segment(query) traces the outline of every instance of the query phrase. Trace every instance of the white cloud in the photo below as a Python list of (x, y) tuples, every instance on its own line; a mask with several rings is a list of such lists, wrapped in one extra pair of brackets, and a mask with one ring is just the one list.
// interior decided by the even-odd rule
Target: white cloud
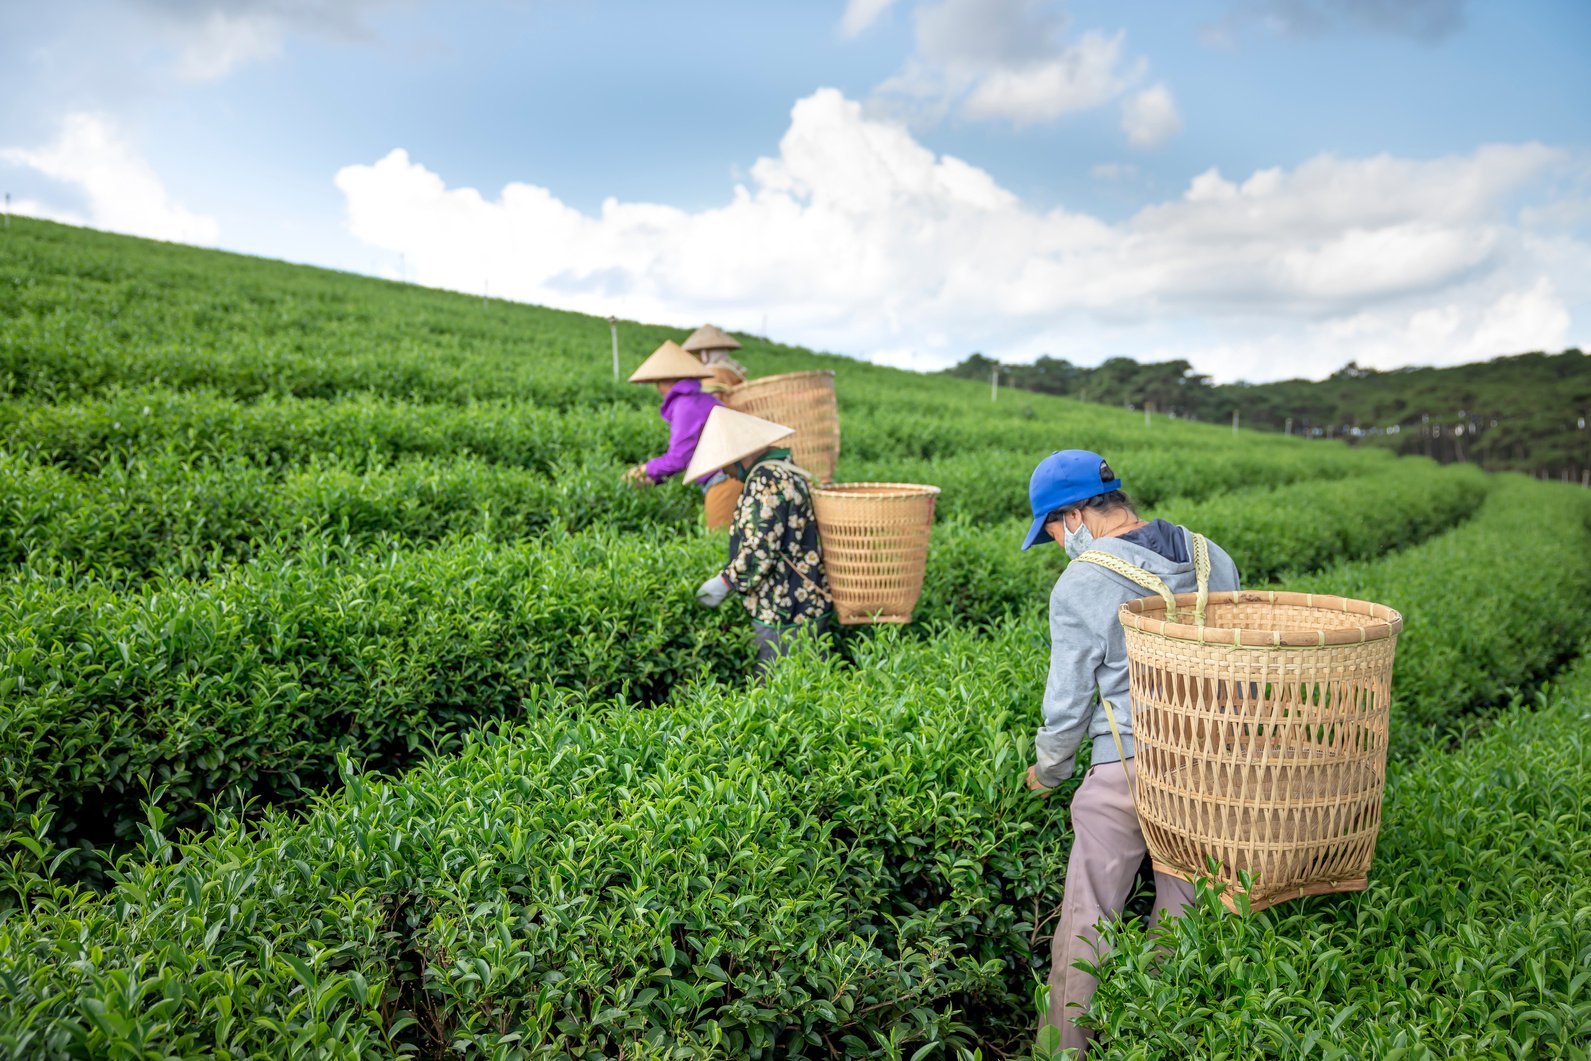
[(280, 19), (268, 13), (244, 11), (236, 13), (211, 9), (197, 23), (187, 26), (178, 41), (174, 72), (183, 80), (206, 81), (219, 79), (238, 67), (254, 61), (272, 58), (281, 51), (285, 27)]
[(977, 82), (962, 102), (962, 113), (974, 119), (1006, 119), (1017, 125), (1051, 121), (1069, 113), (1094, 109), (1120, 96), (1136, 75), (1122, 68), (1123, 33), (1108, 36), (1090, 31), (1058, 54), (1040, 61), (989, 70)]
[(976, 166), (926, 150), (901, 126), (871, 118), (835, 90), (821, 90), (796, 104), (777, 156), (759, 159), (722, 206), (694, 212), (659, 204), (606, 201), (595, 215), (575, 210), (545, 188), (511, 183), (495, 198), (453, 187), (402, 151), (338, 173), (352, 233), (369, 245), (402, 255), (419, 282), (478, 293), (488, 281), (494, 294), (602, 314), (689, 324), (704, 319), (753, 330), (767, 313), (789, 340), (920, 367), (950, 364), (976, 349), (1015, 360), (1047, 353), (1090, 364), (1109, 356), (1185, 357), (1220, 379), (1325, 374), (1349, 360), (1386, 365), (1496, 354), (1566, 342), (1591, 260), (1591, 245), (1569, 234), (1541, 237), (1520, 227), (1509, 205), (1568, 162), (1566, 153), (1532, 144), (1487, 146), (1467, 155), (1430, 160), (1315, 158), (1293, 169), (1267, 169), (1233, 181), (1213, 169), (1192, 178), (1184, 192), (1115, 223), (1062, 209), (1034, 210)]
[(1164, 84), (1159, 84), (1142, 91), (1124, 101), (1122, 109), (1122, 125), (1130, 144), (1145, 148), (1158, 146), (1181, 131), (1181, 122), (1171, 92)]
[(848, 0), (841, 22), (842, 35), (849, 38), (859, 35), (872, 25), (896, 0)]
[[(66, 117), (55, 143), (39, 148), (0, 147), (0, 164), (25, 167), (54, 180), (75, 186), (87, 202), (86, 222), (94, 227), (157, 239), (202, 244), (215, 243), (220, 231), (215, 219), (193, 213), (172, 201), (159, 177), (102, 116), (80, 113)], [(80, 223), (83, 219), (75, 213), (31, 203), (41, 208), (30, 212), (55, 219)]]
[(880, 85), (875, 94), (884, 111), (904, 114), (918, 122), (937, 120), (955, 111), (973, 120), (1001, 120), (1019, 126), (1055, 121), (1065, 115), (1097, 108), (1118, 98), (1146, 75), (1147, 63), (1125, 56), (1123, 32), (1109, 34), (1092, 30), (1070, 39), (1068, 20), (1051, 0), (923, 0), (915, 10), (916, 50), (903, 69)]

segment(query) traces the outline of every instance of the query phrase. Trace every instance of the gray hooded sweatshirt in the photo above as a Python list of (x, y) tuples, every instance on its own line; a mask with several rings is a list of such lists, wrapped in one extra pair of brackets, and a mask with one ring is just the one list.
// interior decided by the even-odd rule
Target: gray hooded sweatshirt
[[(1116, 762), (1120, 760), (1100, 698), (1114, 705), (1126, 757), (1133, 757), (1125, 636), (1117, 615), (1121, 603), (1146, 596), (1150, 592), (1128, 579), (1093, 563), (1070, 563), (1058, 579), (1050, 598), (1052, 654), (1043, 707), (1043, 724), (1036, 736), (1037, 779), (1052, 788), (1075, 773), (1077, 752), (1085, 736), (1095, 738), (1092, 763)], [(1118, 537), (1096, 538), (1090, 548), (1117, 556), (1161, 578), (1174, 594), (1196, 592), (1197, 586), (1192, 560), (1173, 560), (1147, 547)], [(1239, 573), (1229, 555), (1211, 541), (1209, 548), (1211, 568), (1210, 591), (1239, 590)], [(1176, 525), (1172, 531), (1182, 536), (1180, 556), (1192, 557), (1191, 531)]]

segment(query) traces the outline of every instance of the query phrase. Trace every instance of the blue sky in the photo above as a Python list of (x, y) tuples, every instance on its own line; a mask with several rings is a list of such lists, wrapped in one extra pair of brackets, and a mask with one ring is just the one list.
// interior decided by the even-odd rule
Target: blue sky
[(394, 0), (89, 0), (69, 5), (12, 5), (0, 36), (0, 183), (19, 212), (466, 290), (692, 327), (703, 320), (903, 366), (940, 368), (976, 350), (1014, 361), (1049, 353), (1089, 365), (1110, 356), (1184, 358), (1220, 379), (1324, 375), (1351, 359), (1380, 367), (1442, 363), (1591, 342), (1591, 3), (1439, 0), (1240, 0), (1128, 5), (1079, 0), (853, 0), (799, 4), (520, 2), (441, 4)]

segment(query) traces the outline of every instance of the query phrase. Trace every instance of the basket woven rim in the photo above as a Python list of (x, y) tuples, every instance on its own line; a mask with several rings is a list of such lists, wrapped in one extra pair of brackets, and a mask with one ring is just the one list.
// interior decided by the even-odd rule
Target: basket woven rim
[(737, 391), (755, 388), (761, 385), (821, 376), (833, 379), (836, 375), (835, 370), (808, 370), (805, 371), (764, 376), (746, 381), (731, 389)]
[(813, 496), (824, 496), (879, 499), (894, 498), (916, 498), (939, 495), (941, 489), (934, 485), (891, 482), (859, 482), (855, 483), (832, 483), (812, 487)]
[[(1122, 627), (1179, 641), (1220, 644), (1258, 648), (1306, 648), (1362, 644), (1395, 637), (1403, 630), (1402, 614), (1384, 604), (1333, 595), (1282, 591), (1246, 591), (1211, 592), (1208, 596), (1209, 604), (1267, 603), (1364, 616), (1372, 622), (1337, 629), (1297, 627), (1282, 629), (1200, 627), (1154, 617), (1165, 612), (1167, 602), (1157, 595), (1124, 602), (1118, 613)], [(1187, 593), (1174, 597), (1179, 611), (1196, 607), (1197, 594)]]

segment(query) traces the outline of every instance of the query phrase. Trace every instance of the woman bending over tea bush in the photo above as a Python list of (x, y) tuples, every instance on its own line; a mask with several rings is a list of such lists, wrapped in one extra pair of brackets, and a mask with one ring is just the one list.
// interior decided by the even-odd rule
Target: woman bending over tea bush
[(799, 636), (819, 636), (826, 630), (833, 607), (809, 485), (809, 474), (790, 460), (790, 451), (776, 445), (794, 434), (793, 429), (722, 407), (712, 410), (686, 477), (719, 469), (743, 486), (734, 513), (727, 566), (698, 587), (697, 599), (707, 607), (718, 607), (732, 591), (739, 592), (756, 628), (758, 674), (763, 676)]

